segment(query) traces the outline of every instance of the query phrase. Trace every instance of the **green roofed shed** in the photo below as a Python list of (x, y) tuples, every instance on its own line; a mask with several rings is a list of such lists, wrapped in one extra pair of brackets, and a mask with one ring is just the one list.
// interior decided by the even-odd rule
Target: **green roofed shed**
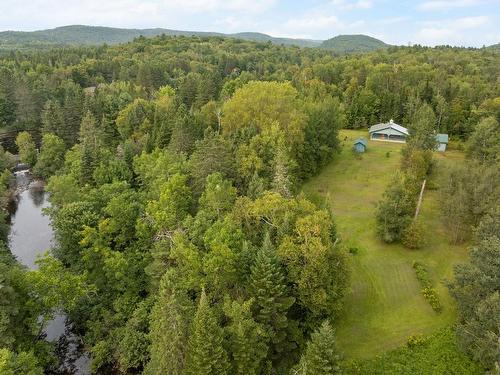
[(446, 151), (446, 149), (449, 139), (448, 134), (441, 134), (441, 133), (436, 135), (437, 146), (437, 150), (442, 152)]
[(362, 153), (366, 151), (367, 147), (367, 141), (365, 138), (361, 137), (357, 139), (356, 139), (353, 146), (354, 146), (354, 150), (359, 153)]

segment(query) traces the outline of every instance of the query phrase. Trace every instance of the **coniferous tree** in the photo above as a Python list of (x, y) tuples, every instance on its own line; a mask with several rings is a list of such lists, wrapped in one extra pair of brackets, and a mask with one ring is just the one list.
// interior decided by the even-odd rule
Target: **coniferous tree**
[(290, 162), (283, 137), (278, 141), (278, 145), (275, 158), (274, 172), (273, 183), (273, 190), (281, 194), (284, 198), (289, 198), (292, 196), (292, 192), (293, 184), (291, 180), (291, 174), (289, 166)]
[(257, 172), (254, 172), (253, 176), (249, 182), (246, 195), (251, 198), (254, 199), (258, 198), (264, 193), (265, 189), (265, 179), (259, 176)]
[(249, 290), (250, 295), (254, 298), (254, 312), (256, 321), (264, 326), (272, 351), (271, 356), (274, 357), (275, 353), (286, 349), (285, 342), (289, 325), (287, 314), (288, 310), (294, 302), (294, 298), (287, 296), (287, 289), (284, 276), (282, 272), (276, 255), (271, 242), (269, 234), (266, 234), (263, 244), (256, 257), (255, 263), (251, 270)]
[(12, 124), (15, 120), (16, 116), (16, 106), (14, 94), (13, 75), (11, 70), (6, 67), (1, 66), (0, 69), (0, 126), (8, 125)]
[(470, 253), (470, 263), (455, 266), (455, 281), (449, 285), (451, 294), (457, 302), (458, 310), (457, 336), (462, 347), (465, 351), (471, 354), (473, 358), (489, 369), (500, 368), (500, 284), (500, 217), (498, 208), (484, 218), (475, 231), (475, 244)]
[(36, 99), (33, 94), (33, 92), (28, 81), (23, 78), (19, 79), (14, 90), (16, 107), (15, 105), (16, 126), (22, 129), (32, 129), (37, 123), (39, 119), (39, 110)]
[(193, 122), (191, 117), (182, 106), (178, 111), (176, 120), (172, 130), (170, 141), (168, 147), (172, 152), (177, 153), (184, 153), (188, 155), (193, 151), (195, 143), (197, 137)]
[(79, 139), (81, 147), (81, 184), (91, 183), (93, 172), (99, 162), (99, 156), (101, 141), (100, 133), (96, 126), (96, 122), (93, 116), (90, 112), (87, 112), (81, 123), (79, 135)]
[(63, 109), (64, 117), (64, 125), (59, 135), (64, 141), (67, 147), (69, 147), (76, 143), (78, 136), (78, 130), (79, 130), (84, 112), (84, 94), (80, 86), (72, 82), (65, 86), (65, 93)]
[(114, 123), (108, 116), (104, 115), (103, 114), (101, 121), (101, 123), (100, 128), (101, 126), (102, 140), (105, 146), (115, 146), (119, 137), (119, 136), (118, 132)]
[(62, 133), (64, 129), (64, 117), (61, 106), (58, 101), (54, 100), (48, 100), (45, 105), (42, 114), (42, 130), (43, 134), (52, 133), (62, 138)]
[(150, 337), (151, 341), (150, 354), (151, 358), (144, 372), (149, 375), (164, 374), (179, 375), (184, 374), (184, 366), (185, 362), (190, 320), (194, 312), (194, 308), (185, 291), (176, 286), (175, 272), (168, 271), (162, 278), (157, 300), (151, 312), (150, 327)]
[(230, 149), (230, 144), (220, 136), (213, 131), (206, 129), (204, 138), (196, 143), (195, 149), (190, 159), (190, 168), (195, 192), (199, 194), (204, 190), (207, 176), (213, 173), (219, 172), (225, 177), (233, 176), (234, 166)]
[(253, 375), (260, 374), (260, 370), (262, 365), (262, 360), (266, 357), (267, 349), (264, 338), (265, 334), (263, 326), (256, 322), (251, 315), (251, 308), (252, 300), (242, 303), (235, 301), (226, 301), (224, 308), (226, 314), (232, 322), (226, 327), (229, 334), (230, 348), (232, 354), (233, 374), (242, 375)]
[(203, 289), (198, 306), (191, 328), (191, 333), (188, 344), (188, 349), (186, 357), (186, 369), (185, 373), (189, 375), (223, 375), (229, 373), (229, 364), (227, 354), (223, 346), (223, 332), (210, 305), (205, 291)]
[(80, 160), (81, 164), (80, 182), (82, 185), (91, 184), (93, 179), (92, 178), (93, 171), (94, 167), (94, 162), (92, 153), (90, 148), (83, 146), (81, 152), (81, 156)]
[(156, 146), (162, 148), (166, 147), (169, 143), (175, 123), (179, 104), (179, 99), (175, 97), (175, 92), (169, 85), (161, 88), (157, 93), (157, 97), (155, 101), (153, 121), (153, 128), (152, 137)]
[(325, 321), (318, 330), (313, 333), (305, 351), (302, 356), (300, 361), (298, 374), (303, 375), (332, 375), (342, 373), (340, 365), (341, 356), (340, 355), (337, 347), (333, 329), (327, 320)]

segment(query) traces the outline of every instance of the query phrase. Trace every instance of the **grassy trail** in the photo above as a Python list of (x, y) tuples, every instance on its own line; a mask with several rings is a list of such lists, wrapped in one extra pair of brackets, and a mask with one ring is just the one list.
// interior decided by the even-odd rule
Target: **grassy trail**
[[(367, 152), (358, 158), (351, 150), (353, 140), (360, 136), (367, 136), (366, 132), (343, 130), (340, 135), (340, 140), (346, 138), (341, 154), (316, 177), (307, 182), (303, 189), (306, 194), (321, 195), (327, 198), (333, 210), (338, 229), (345, 243), (359, 248), (358, 254), (352, 256), (352, 273), (351, 290), (345, 302), (345, 314), (336, 324), (339, 343), (347, 356), (354, 358), (368, 358), (406, 343), (409, 334), (430, 333), (454, 321), (455, 309), (443, 281), (451, 278), (453, 265), (465, 261), (467, 257), (466, 245), (454, 246), (449, 244), (441, 222), (437, 190), (426, 190), (420, 214), (427, 229), (427, 245), (420, 250), (409, 250), (400, 245), (388, 245), (379, 240), (375, 232), (375, 213), (376, 205), (400, 164), (401, 144), (369, 141)], [(412, 264), (413, 260), (420, 260), (428, 266), (443, 307), (442, 313), (436, 314), (421, 294)], [(464, 156), (455, 150), (444, 153), (436, 153), (437, 166), (431, 178), (431, 185), (438, 185), (443, 170), (451, 163), (459, 163)]]

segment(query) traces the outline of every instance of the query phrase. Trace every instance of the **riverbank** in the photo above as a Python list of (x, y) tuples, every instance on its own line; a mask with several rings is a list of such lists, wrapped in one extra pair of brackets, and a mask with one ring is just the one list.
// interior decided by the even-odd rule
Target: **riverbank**
[[(54, 235), (49, 217), (44, 214), (44, 210), (50, 207), (44, 181), (35, 179), (29, 170), (23, 170), (14, 173), (15, 177), (15, 184), (9, 189), (10, 201), (8, 206), (10, 231), (8, 239), (10, 251), (17, 261), (31, 270), (37, 270), (36, 259), (54, 246)], [(61, 365), (59, 369), (52, 373), (56, 375), (90, 375), (90, 357), (84, 352), (81, 338), (73, 332), (71, 323), (63, 312), (58, 312), (47, 324), (43, 332), (45, 339), (55, 344), (55, 351), (60, 361)]]

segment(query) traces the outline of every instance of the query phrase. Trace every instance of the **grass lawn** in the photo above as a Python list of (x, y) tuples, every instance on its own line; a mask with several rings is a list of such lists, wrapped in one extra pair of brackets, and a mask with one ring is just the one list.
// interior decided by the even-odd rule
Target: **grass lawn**
[[(358, 157), (352, 151), (352, 141), (359, 136), (368, 136), (367, 132), (343, 130), (339, 139), (345, 140), (342, 151), (318, 176), (308, 181), (303, 188), (305, 194), (323, 195), (329, 200), (340, 233), (345, 243), (359, 248), (358, 254), (352, 256), (352, 273), (351, 288), (345, 302), (345, 314), (335, 323), (339, 344), (348, 358), (368, 358), (403, 345), (411, 334), (427, 334), (453, 322), (455, 318), (455, 308), (443, 281), (452, 277), (453, 265), (467, 260), (466, 245), (454, 246), (449, 244), (440, 219), (438, 191), (426, 189), (420, 214), (427, 228), (427, 245), (420, 250), (409, 250), (400, 245), (388, 245), (381, 241), (375, 233), (375, 213), (376, 205), (400, 164), (401, 144), (376, 141), (369, 141), (367, 152)], [(412, 264), (413, 260), (419, 260), (428, 266), (444, 310), (439, 314), (435, 313), (422, 295)], [(449, 164), (462, 162), (463, 155), (456, 150), (443, 153), (434, 153), (438, 163), (432, 177), (433, 185), (438, 186), (442, 172)]]

